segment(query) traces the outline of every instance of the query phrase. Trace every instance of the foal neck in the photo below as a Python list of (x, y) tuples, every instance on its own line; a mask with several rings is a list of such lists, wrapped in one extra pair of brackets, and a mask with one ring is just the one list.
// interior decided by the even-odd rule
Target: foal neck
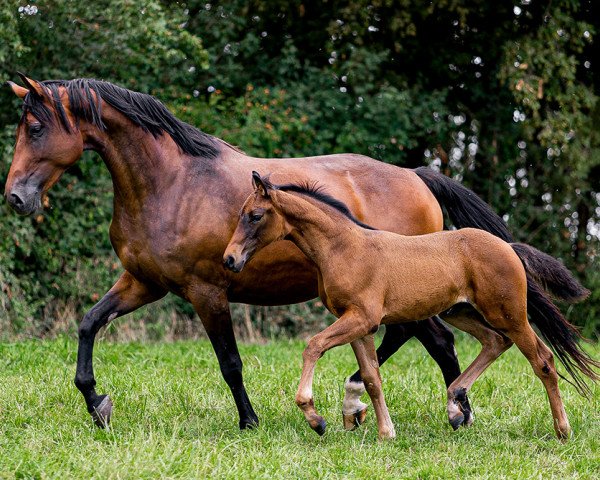
[(292, 228), (288, 236), (306, 256), (310, 258), (316, 265), (321, 266), (330, 258), (333, 251), (349, 243), (356, 243), (361, 237), (361, 228), (344, 215), (333, 208), (308, 196), (296, 193), (293, 194), (277, 190), (274, 194), (274, 206), (284, 217), (286, 221)]

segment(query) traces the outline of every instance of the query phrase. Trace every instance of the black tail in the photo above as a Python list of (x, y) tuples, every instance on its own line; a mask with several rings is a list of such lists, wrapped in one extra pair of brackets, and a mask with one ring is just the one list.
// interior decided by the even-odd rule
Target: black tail
[(420, 167), (413, 170), (431, 191), (437, 200), (446, 210), (456, 228), (472, 227), (487, 231), (508, 242), (512, 242), (513, 238), (504, 220), (493, 211), (490, 206), (486, 203), (473, 192), (454, 180), (427, 167)]
[(549, 293), (555, 298), (571, 303), (575, 303), (584, 299), (591, 293), (585, 288), (575, 279), (571, 273), (561, 262), (549, 255), (526, 244), (520, 243), (512, 243), (511, 245), (523, 263), (527, 272), (545, 291)]
[(600, 380), (600, 376), (594, 370), (600, 368), (600, 362), (593, 359), (582, 349), (578, 342), (582, 337), (578, 330), (566, 320), (560, 311), (543, 291), (542, 286), (559, 298), (583, 299), (589, 294), (588, 290), (581, 286), (564, 265), (554, 258), (527, 245), (515, 243), (511, 245), (521, 260), (527, 273), (527, 308), (531, 323), (535, 325), (573, 379), (574, 385), (580, 394), (587, 397), (591, 391), (581, 376), (580, 372), (594, 381)]

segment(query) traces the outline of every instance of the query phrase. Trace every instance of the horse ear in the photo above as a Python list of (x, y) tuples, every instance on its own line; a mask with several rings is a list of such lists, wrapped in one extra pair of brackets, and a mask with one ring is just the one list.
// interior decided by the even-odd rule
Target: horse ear
[(7, 81), (7, 83), (11, 88), (17, 97), (21, 98), (22, 100), (29, 92), (29, 90), (11, 81)]
[(264, 182), (259, 173), (253, 170), (252, 175), (253, 185), (260, 195), (266, 198), (269, 198), (269, 188)]
[(17, 73), (28, 89), (30, 93), (36, 94), (40, 97), (44, 97), (44, 88), (41, 83), (35, 80), (29, 78), (22, 73), (18, 71)]

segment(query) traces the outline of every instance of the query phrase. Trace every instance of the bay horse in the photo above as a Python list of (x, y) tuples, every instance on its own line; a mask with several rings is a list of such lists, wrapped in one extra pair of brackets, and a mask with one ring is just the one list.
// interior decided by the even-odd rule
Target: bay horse
[[(252, 188), (245, 179), (256, 169), (268, 169), (278, 181), (317, 178), (350, 207), (353, 215), (378, 228), (408, 235), (418, 235), (442, 230), (442, 204), (457, 227), (471, 226), (487, 230), (504, 239), (512, 239), (505, 224), (480, 198), (457, 182), (426, 168), (411, 170), (393, 166), (359, 155), (343, 154), (291, 159), (264, 159), (249, 157), (225, 142), (175, 118), (156, 98), (95, 79), (60, 80), (39, 82), (20, 74), (25, 87), (9, 82), (14, 93), (23, 100), (23, 112), (17, 128), (14, 156), (5, 186), (5, 197), (14, 210), (25, 216), (39, 209), (42, 197), (81, 156), (84, 150), (97, 151), (111, 174), (114, 191), (113, 215), (109, 238), (125, 270), (115, 284), (84, 317), (80, 325), (75, 384), (82, 393), (89, 413), (99, 427), (109, 422), (113, 406), (109, 396), (96, 394), (92, 357), (96, 333), (109, 322), (154, 301), (171, 292), (189, 301), (200, 317), (217, 356), (222, 375), (231, 391), (239, 414), (240, 429), (259, 424), (243, 384), (241, 360), (234, 337), (228, 301), (266, 305), (288, 304), (312, 299), (318, 295), (317, 269), (291, 241), (279, 241), (262, 250), (240, 275), (233, 275), (222, 266), (222, 255), (236, 224), (239, 210)], [(378, 352), (380, 365), (408, 339), (416, 335), (440, 367), (447, 387), (460, 373), (451, 331), (435, 318), (388, 327)], [(364, 418), (364, 409), (347, 412), (353, 426)], [(359, 375), (355, 374), (348, 390), (352, 395), (363, 385)], [(466, 425), (472, 420), (469, 403), (465, 397)]]
[[(383, 395), (373, 336), (381, 324), (403, 323), (446, 313), (444, 320), (476, 337), (482, 344), (482, 350), (472, 363), (448, 388), (448, 417), (451, 424), (461, 423), (465, 420), (460, 401), (483, 371), (514, 343), (528, 360), (546, 389), (554, 422), (554, 428), (559, 439), (567, 439), (571, 432), (560, 394), (552, 352), (538, 337), (528, 322), (528, 303), (531, 320), (549, 341), (579, 387), (586, 387), (575, 367), (594, 381), (600, 378), (593, 369), (600, 368), (600, 362), (593, 360), (576, 343), (577, 331), (562, 315), (541, 289), (540, 285), (551, 291), (564, 290), (567, 296), (581, 300), (589, 294), (559, 261), (527, 245), (507, 242), (485, 231), (469, 228), (417, 236), (406, 236), (374, 229), (354, 217), (347, 207), (315, 185), (294, 183), (277, 186), (253, 171), (254, 193), (250, 194), (242, 207), (238, 224), (224, 253), (223, 264), (234, 272), (240, 272), (252, 257), (273, 242), (288, 238), (317, 265), (319, 273), (319, 295), (331, 313), (338, 318), (334, 323), (310, 339), (303, 353), (303, 365), (296, 401), (312, 429), (322, 435), (327, 424), (314, 407), (312, 384), (316, 362), (328, 349), (350, 343), (358, 361), (360, 371), (376, 413), (380, 439), (393, 438), (395, 433)], [(451, 312), (459, 305), (459, 312)]]

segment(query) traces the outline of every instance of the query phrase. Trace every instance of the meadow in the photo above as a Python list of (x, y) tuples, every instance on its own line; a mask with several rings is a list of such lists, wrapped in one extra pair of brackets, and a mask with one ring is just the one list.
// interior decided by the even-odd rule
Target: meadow
[[(308, 427), (293, 401), (300, 371), (303, 342), (274, 340), (264, 344), (241, 344), (247, 388), (262, 424), (254, 431), (238, 431), (237, 412), (208, 341), (179, 341), (171, 343), (116, 343), (101, 339), (96, 347), (95, 366), (99, 392), (111, 394), (115, 404), (112, 426), (106, 430), (95, 428), (73, 383), (77, 342), (66, 336), (53, 340), (0, 343), (0, 478), (491, 478), (600, 478), (600, 388), (593, 385), (591, 400), (583, 399), (567, 382), (561, 381), (563, 397), (575, 436), (565, 445), (555, 439), (545, 391), (515, 346), (502, 356), (473, 387), (470, 395), (476, 418), (473, 427), (453, 432), (446, 421), (445, 391), (439, 369), (414, 339), (383, 367), (384, 390), (398, 437), (393, 441), (379, 442), (372, 409), (364, 426), (354, 432), (345, 432), (341, 425), (342, 380), (354, 370), (355, 362), (350, 346), (329, 351), (318, 364), (315, 385), (315, 403), (328, 422), (328, 432), (320, 438)], [(457, 347), (463, 368), (477, 354), (477, 342), (459, 335)], [(589, 347), (595, 358), (600, 357), (599, 345)]]

